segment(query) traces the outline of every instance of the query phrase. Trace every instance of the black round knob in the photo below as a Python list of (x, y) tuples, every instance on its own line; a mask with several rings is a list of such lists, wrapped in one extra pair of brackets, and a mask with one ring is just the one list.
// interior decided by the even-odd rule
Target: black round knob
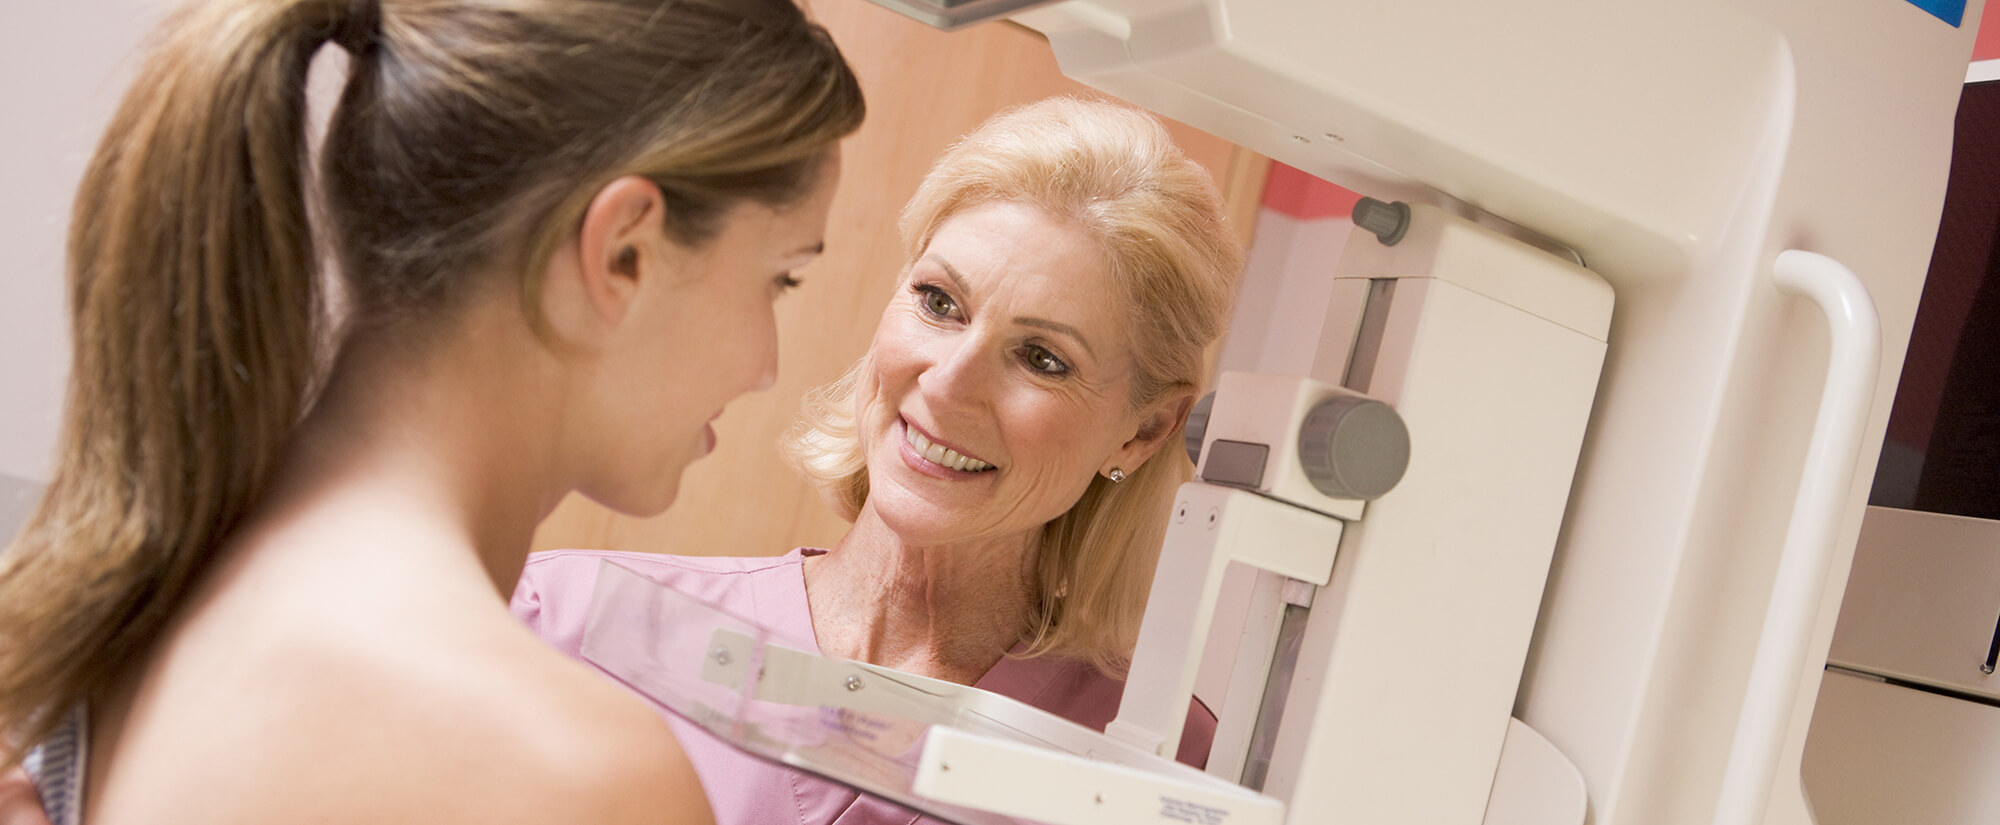
[(1336, 396), (1317, 403), (1301, 422), (1298, 443), (1301, 466), (1312, 486), (1329, 497), (1364, 500), (1376, 499), (1395, 487), (1407, 469), (1410, 447), (1409, 434), (1398, 412), (1381, 401), (1358, 396)]

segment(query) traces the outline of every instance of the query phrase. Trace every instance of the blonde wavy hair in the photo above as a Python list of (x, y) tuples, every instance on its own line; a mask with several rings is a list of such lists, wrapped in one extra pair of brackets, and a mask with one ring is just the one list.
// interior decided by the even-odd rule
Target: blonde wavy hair
[[(942, 223), (969, 208), (992, 201), (1024, 202), (1093, 234), (1125, 296), (1136, 361), (1130, 407), (1142, 409), (1178, 390), (1199, 388), (1205, 375), (1205, 348), (1222, 334), (1241, 270), (1243, 250), (1225, 220), (1220, 193), (1206, 171), (1186, 157), (1154, 118), (1124, 106), (1073, 98), (1057, 98), (1002, 111), (940, 156), (900, 216), (907, 266), (919, 258)], [(1024, 636), (1030, 656), (1051, 654), (1087, 660), (1109, 675), (1121, 676), (1133, 650), (1173, 496), (1194, 470), (1181, 446), (1185, 415), (1180, 416), (1160, 450), (1118, 484), (1098, 476), (1065, 514), (1045, 525), (1035, 563), (1033, 606)], [(810, 394), (786, 444), (788, 456), (842, 517), (853, 521), (869, 494), (869, 481), (856, 429), (854, 390), (866, 356), (843, 376)]]

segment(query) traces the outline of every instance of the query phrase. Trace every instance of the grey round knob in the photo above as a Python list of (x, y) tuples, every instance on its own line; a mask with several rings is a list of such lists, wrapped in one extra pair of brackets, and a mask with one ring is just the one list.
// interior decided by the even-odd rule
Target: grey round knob
[(1301, 465), (1310, 483), (1320, 492), (1334, 498), (1373, 500), (1393, 489), (1407, 469), (1410, 447), (1409, 434), (1399, 414), (1385, 403), (1360, 396), (1338, 396), (1321, 401), (1308, 412), (1301, 425), (1298, 442)]
[(1206, 430), (1215, 398), (1215, 392), (1210, 392), (1203, 396), (1193, 407), (1188, 416), (1184, 429), (1184, 443), (1191, 462), (1199, 464)]
[(1386, 246), (1393, 246), (1403, 239), (1410, 223), (1411, 209), (1403, 202), (1384, 202), (1368, 197), (1361, 197), (1352, 208), (1352, 220), (1354, 224), (1377, 235), (1379, 241)]

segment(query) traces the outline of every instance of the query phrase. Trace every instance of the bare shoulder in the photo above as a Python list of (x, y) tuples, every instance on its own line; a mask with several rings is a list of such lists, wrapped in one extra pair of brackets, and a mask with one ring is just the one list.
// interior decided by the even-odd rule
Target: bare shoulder
[(643, 701), (540, 641), (507, 612), (505, 602), (476, 567), (437, 549), (452, 539), (411, 525), (360, 535), (322, 518), (254, 539), (193, 598), (125, 695), (94, 708), (88, 806), (96, 823), (416, 822), (429, 823), (708, 823), (711, 817), (694, 774), (666, 723)]
[(650, 707), (611, 682), (544, 646), (494, 603), (483, 612), (455, 609), (392, 623), (379, 621), (284, 628), (255, 636), (237, 632), (182, 654), (136, 703), (103, 777), (93, 757), (97, 822), (297, 822), (302, 811), (317, 822), (523, 823), (709, 823), (712, 818), (693, 771), (667, 725)]
[[(434, 644), (423, 662), (381, 660), (384, 681), (403, 683), (407, 689), (387, 692), (367, 719), (350, 720), (357, 725), (380, 725), (394, 741), (391, 748), (351, 747), (342, 761), (357, 774), (389, 774), (404, 801), (391, 810), (426, 811), (427, 822), (530, 823), (577, 821), (616, 823), (707, 823), (711, 816), (691, 767), (664, 721), (642, 701), (575, 662), (547, 649), (527, 634), (496, 631), (497, 639), (471, 638), (467, 646), (439, 656)], [(393, 753), (394, 766), (379, 763), (383, 753)]]

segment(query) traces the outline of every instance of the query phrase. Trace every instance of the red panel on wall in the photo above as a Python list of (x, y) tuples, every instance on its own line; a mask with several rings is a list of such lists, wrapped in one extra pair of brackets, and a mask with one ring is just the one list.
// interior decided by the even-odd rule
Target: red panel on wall
[(1361, 195), (1281, 163), (1274, 162), (1270, 165), (1263, 201), (1265, 207), (1298, 219), (1309, 219), (1350, 216), (1354, 204)]
[(1973, 61), (2000, 59), (2000, 14), (1994, 14), (1990, 12), (2000, 11), (2000, 3), (1994, 3), (1989, 0), (1989, 4), (1982, 13), (1972, 56)]

